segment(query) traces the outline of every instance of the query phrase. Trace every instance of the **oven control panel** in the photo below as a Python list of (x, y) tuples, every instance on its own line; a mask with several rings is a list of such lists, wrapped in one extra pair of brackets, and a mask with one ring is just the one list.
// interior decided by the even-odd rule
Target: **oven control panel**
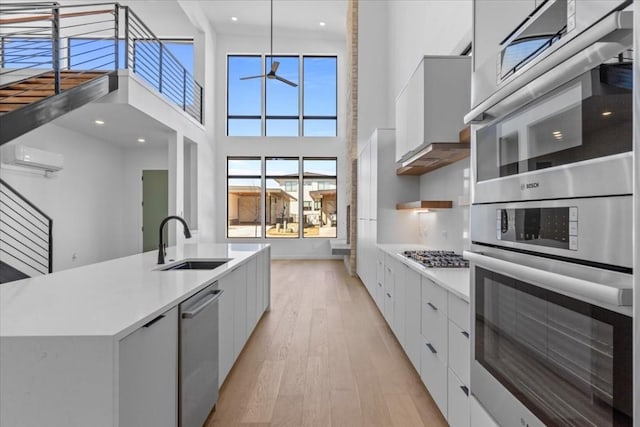
[(540, 207), (538, 208), (509, 208), (496, 210), (496, 236), (498, 240), (519, 243), (524, 243), (555, 248), (578, 251), (578, 207)]

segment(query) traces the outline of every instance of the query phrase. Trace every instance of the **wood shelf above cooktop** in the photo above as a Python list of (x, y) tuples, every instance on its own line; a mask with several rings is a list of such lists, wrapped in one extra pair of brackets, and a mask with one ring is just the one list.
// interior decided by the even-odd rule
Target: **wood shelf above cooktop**
[(396, 203), (396, 210), (411, 209), (447, 209), (452, 208), (454, 202), (450, 201), (421, 200), (417, 201), (413, 201), (401, 203)]

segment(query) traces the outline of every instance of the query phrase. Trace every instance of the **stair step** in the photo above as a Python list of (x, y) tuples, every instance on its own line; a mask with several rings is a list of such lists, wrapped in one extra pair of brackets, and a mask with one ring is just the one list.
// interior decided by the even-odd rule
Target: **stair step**
[(10, 112), (23, 107), (29, 104), (16, 104), (0, 103), (0, 113), (5, 113)]
[(40, 100), (46, 97), (42, 96), (14, 96), (12, 97), (0, 98), (0, 104), (29, 104)]
[(16, 89), (11, 88), (9, 89), (0, 89), (0, 97), (17, 96), (37, 96), (42, 97), (51, 96), (55, 94), (54, 89), (30, 89), (32, 90)]

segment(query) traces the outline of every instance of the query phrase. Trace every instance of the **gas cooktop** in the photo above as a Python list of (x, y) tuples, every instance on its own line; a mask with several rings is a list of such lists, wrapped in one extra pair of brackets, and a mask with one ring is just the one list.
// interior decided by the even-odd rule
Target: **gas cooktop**
[(401, 254), (405, 257), (417, 262), (423, 266), (429, 268), (469, 268), (469, 262), (459, 255), (452, 251), (417, 250), (419, 251), (405, 251)]

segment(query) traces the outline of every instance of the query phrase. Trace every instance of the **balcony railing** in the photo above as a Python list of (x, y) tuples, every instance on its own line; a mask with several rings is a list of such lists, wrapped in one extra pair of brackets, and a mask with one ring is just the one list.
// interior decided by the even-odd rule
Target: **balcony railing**
[(66, 75), (63, 71), (89, 72), (104, 71), (109, 72), (124, 68), (130, 70), (176, 105), (202, 124), (202, 86), (196, 82), (193, 76), (167, 47), (129, 7), (114, 3), (67, 5), (40, 2), (36, 3), (3, 3), (0, 7), (0, 85), (45, 73), (54, 72), (55, 94), (65, 89), (65, 79), (73, 79), (73, 74)]

